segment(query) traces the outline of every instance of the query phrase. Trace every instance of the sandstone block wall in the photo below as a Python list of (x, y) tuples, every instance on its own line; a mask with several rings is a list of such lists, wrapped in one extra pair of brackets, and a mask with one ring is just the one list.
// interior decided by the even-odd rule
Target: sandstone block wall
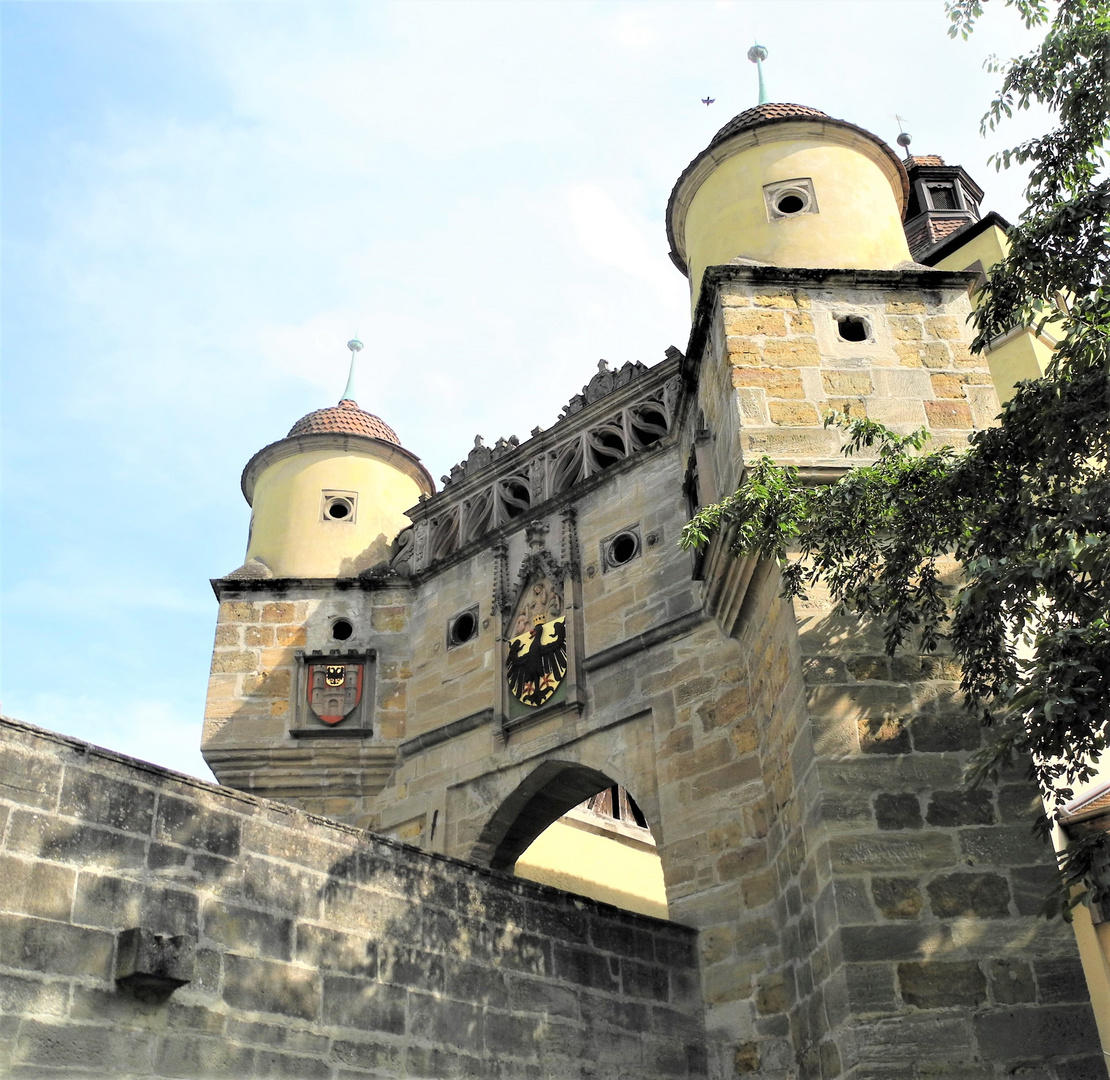
[[(378, 583), (349, 579), (341, 585), (331, 581), (283, 582), (225, 580), (219, 583), (220, 601), (202, 737), (207, 760), (225, 785), (265, 797), (292, 801), (309, 811), (357, 824), (366, 818), (365, 808), (385, 782), (396, 762), (396, 748), (406, 734), (408, 684), (412, 674), (410, 625), (412, 592), (396, 582), (384, 588)], [(316, 723), (297, 716), (297, 653), (346, 654), (350, 650), (375, 654), (367, 667), (365, 693), (370, 697), (368, 738), (337, 739), (324, 729), (319, 738), (294, 740), (287, 732)], [(332, 638), (331, 626), (338, 617), (351, 621), (352, 637), (341, 641)]]
[[(700, 332), (706, 333), (708, 362), (703, 367), (698, 402), (717, 433), (717, 469), (726, 495), (734, 489), (745, 461), (765, 454), (780, 462), (810, 467), (843, 465), (840, 432), (823, 428), (824, 415), (834, 411), (874, 419), (902, 433), (928, 426), (935, 445), (962, 443), (973, 428), (988, 427), (999, 410), (998, 400), (985, 357), (970, 354), (969, 308), (965, 276), (933, 271), (802, 271), (728, 266), (712, 268), (708, 277), (717, 288), (706, 293), (716, 306), (699, 313)], [(851, 318), (867, 330), (864, 340), (852, 341), (840, 336), (839, 319)]]
[[(694, 933), (681, 927), (633, 915), (372, 837), (290, 808), (200, 783), (14, 722), (3, 721), (0, 738), (0, 1073), (14, 1077), (341, 1077), (684, 1078), (705, 1076), (706, 1062)], [(196, 939), (192, 981), (161, 998), (120, 989), (115, 981), (121, 931), (140, 926), (158, 934)]]
[(814, 865), (800, 897), (788, 888), (780, 902), (799, 914), (787, 950), (794, 955), (784, 974), (797, 1003), (790, 1016), (803, 1076), (880, 1080), (921, 1075), (988, 1077), (1030, 1074), (1058, 1078), (1104, 1077), (1106, 1071), (1071, 928), (1061, 920), (1047, 921), (1037, 915), (1053, 875), (1051, 850), (1030, 834), (1037, 794), (1018, 771), (998, 785), (966, 792), (961, 781), (970, 756), (981, 745), (982, 729), (962, 708), (957, 669), (948, 655), (885, 655), (880, 628), (838, 615), (820, 594), (798, 607), (800, 645), (812, 742), (805, 835)]

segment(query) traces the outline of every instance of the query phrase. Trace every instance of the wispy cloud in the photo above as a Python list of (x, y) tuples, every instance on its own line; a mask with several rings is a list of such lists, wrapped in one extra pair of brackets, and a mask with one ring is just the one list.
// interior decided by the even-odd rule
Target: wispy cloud
[[(910, 118), (915, 148), (964, 163), (988, 190), (987, 204), (1015, 214), (1020, 181), (987, 173), (977, 123), (996, 78), (979, 70), (983, 56), (1028, 48), (1030, 39), (1008, 12), (991, 13), (970, 43), (950, 43), (936, 1), (752, 3), (433, 3), (14, 5), (5, 14), (4, 362), (6, 639), (74, 658), (55, 672), (54, 698), (39, 697), (44, 662), (7, 664), (7, 693), (33, 723), (83, 714), (106, 726), (101, 742), (131, 737), (95, 681), (104, 656), (157, 655), (164, 684), (137, 688), (149, 726), (197, 734), (214, 606), (204, 580), (241, 562), (248, 512), (238, 492), (239, 469), (259, 447), (282, 436), (300, 415), (337, 399), (346, 378), (348, 336), (363, 337), (357, 398), (388, 421), (437, 476), (467, 452), (475, 432), (494, 438), (549, 424), (602, 358), (654, 362), (688, 335), (688, 284), (668, 262), (662, 215), (673, 180), (727, 118), (754, 101), (754, 73), (744, 56), (755, 31), (771, 51), (767, 75), (774, 97), (817, 105), (893, 139), (896, 111)], [(907, 79), (906, 40), (927, 80)]]

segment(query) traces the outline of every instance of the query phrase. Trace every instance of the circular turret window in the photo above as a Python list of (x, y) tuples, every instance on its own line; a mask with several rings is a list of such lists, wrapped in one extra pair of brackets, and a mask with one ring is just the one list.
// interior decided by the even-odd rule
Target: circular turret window
[(349, 620), (341, 618), (336, 620), (332, 625), (331, 632), (332, 638), (336, 640), (347, 640), (353, 635), (353, 625)]
[(606, 554), (609, 565), (614, 566), (624, 565), (633, 559), (639, 552), (639, 541), (637, 536), (630, 532), (624, 532), (614, 537), (609, 544)]
[(763, 191), (769, 218), (773, 220), (807, 214), (815, 214), (819, 212), (816, 198), (811, 178), (796, 178), (765, 185)]
[(355, 521), (356, 497), (355, 493), (345, 492), (325, 491), (323, 495), (321, 514), (323, 520), (337, 522), (351, 522)]

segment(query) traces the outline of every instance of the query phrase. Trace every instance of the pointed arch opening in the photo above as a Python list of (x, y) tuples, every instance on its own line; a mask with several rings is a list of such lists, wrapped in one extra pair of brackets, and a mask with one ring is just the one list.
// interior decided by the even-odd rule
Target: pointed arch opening
[(547, 762), (537, 768), (504, 802), (488, 823), (475, 850), (475, 857), (495, 868), (640, 913), (666, 919), (668, 913), (662, 867), (649, 822), (631, 794), (606, 773), (576, 763)]

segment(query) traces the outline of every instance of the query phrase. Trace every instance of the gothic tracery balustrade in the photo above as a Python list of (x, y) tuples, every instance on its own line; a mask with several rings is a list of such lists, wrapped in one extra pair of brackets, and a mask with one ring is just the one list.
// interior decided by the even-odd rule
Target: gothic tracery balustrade
[(545, 432), (537, 428), (528, 441), (499, 439), (493, 448), (484, 446), (479, 436), (469, 456), (442, 478), (443, 490), (424, 500), (409, 512), (414, 524), (398, 537), (390, 567), (404, 574), (422, 570), (570, 490), (634, 454), (657, 445), (672, 432), (681, 395), (680, 351), (668, 348), (666, 360), (652, 368), (631, 362), (613, 371), (601, 360), (598, 373), (565, 407), (557, 423)]

